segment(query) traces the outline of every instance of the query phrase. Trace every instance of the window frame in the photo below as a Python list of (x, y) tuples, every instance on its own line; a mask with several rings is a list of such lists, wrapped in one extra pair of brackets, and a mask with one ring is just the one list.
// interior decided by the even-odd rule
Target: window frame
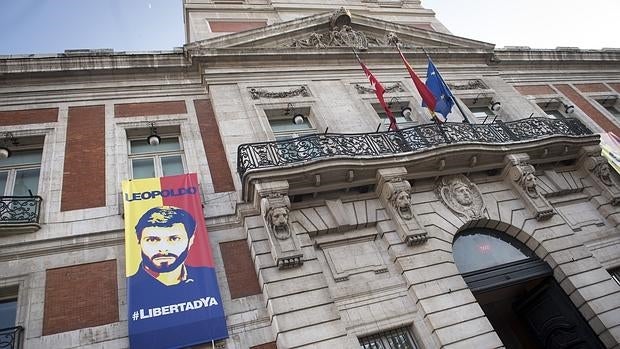
[[(311, 106), (303, 104), (295, 105), (290, 111), (287, 106), (281, 107), (264, 107), (263, 111), (266, 118), (267, 124), (274, 140), (279, 141), (284, 141), (318, 133), (316, 125), (316, 121)], [(303, 114), (305, 123), (310, 127), (306, 128), (293, 129), (285, 131), (274, 131), (271, 121), (290, 120), (291, 124), (294, 125), (292, 119), (296, 113)]]
[[(401, 348), (392, 346), (390, 342), (390, 338), (395, 338), (395, 335), (403, 335), (409, 340), (410, 349), (418, 349), (419, 347), (415, 338), (410, 328), (410, 324), (409, 326), (405, 326), (386, 330), (372, 334), (363, 336), (364, 337), (358, 337), (361, 349), (390, 349)], [(377, 347), (376, 343), (380, 344)], [(389, 337), (391, 335), (394, 337)]]
[(131, 179), (134, 179), (134, 170), (133, 161), (136, 160), (152, 159), (155, 178), (164, 177), (164, 173), (162, 163), (162, 158), (176, 156), (180, 156), (184, 174), (188, 172), (187, 166), (187, 162), (185, 158), (185, 150), (183, 143), (182, 136), (179, 134), (159, 134), (162, 140), (176, 138), (179, 145), (179, 149), (171, 150), (145, 152), (136, 154), (132, 153), (132, 142), (137, 141), (146, 142), (145, 137), (136, 136), (127, 138), (127, 149), (129, 172)]
[[(410, 101), (408, 99), (392, 103), (388, 103), (388, 107), (392, 112), (396, 120), (396, 123), (399, 128), (406, 128), (414, 126), (420, 123), (414, 118), (414, 110), (412, 106)], [(381, 123), (381, 127), (389, 128), (390, 123), (387, 114), (379, 102), (375, 103), (370, 103)], [(412, 111), (411, 115), (408, 118), (402, 115), (401, 110), (407, 107), (409, 107)], [(399, 118), (405, 119), (405, 121), (398, 121)]]
[(17, 177), (17, 173), (20, 171), (29, 170), (39, 170), (37, 181), (37, 189), (30, 195), (25, 196), (37, 196), (40, 191), (41, 173), (43, 158), (43, 145), (23, 148), (13, 151), (12, 157), (22, 152), (29, 151), (39, 151), (41, 160), (36, 163), (33, 162), (29, 163), (15, 164), (4, 166), (0, 161), (0, 173), (6, 173), (7, 175), (4, 191), (0, 192), (0, 196), (14, 196)]

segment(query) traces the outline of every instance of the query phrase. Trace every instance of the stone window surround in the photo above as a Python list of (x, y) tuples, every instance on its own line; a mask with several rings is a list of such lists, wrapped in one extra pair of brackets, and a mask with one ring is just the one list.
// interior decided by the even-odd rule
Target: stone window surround
[(292, 104), (295, 109), (304, 109), (309, 110), (308, 115), (305, 115), (312, 127), (310, 133), (317, 133), (324, 132), (327, 126), (326, 118), (323, 116), (318, 107), (316, 98), (312, 97), (296, 97), (294, 98), (285, 98), (276, 102), (258, 102), (254, 103), (254, 107), (258, 116), (259, 122), (261, 124), (263, 133), (269, 138), (264, 141), (272, 141), (276, 140), (273, 132), (269, 123), (269, 119), (266, 112), (268, 110), (286, 110), (289, 104)]
[(28, 305), (28, 289), (26, 286), (29, 276), (27, 275), (21, 275), (19, 276), (15, 276), (0, 278), (0, 289), (6, 289), (17, 288), (17, 291), (14, 295), (17, 300), (17, 306), (16, 313), (15, 326), (25, 326), (27, 321)]
[[(531, 96), (528, 100), (535, 106), (536, 110), (540, 110), (540, 113), (532, 115), (535, 117), (547, 117), (546, 110), (557, 110), (564, 117), (569, 117), (576, 114), (577, 110), (571, 115), (567, 114), (563, 111), (562, 104), (563, 103), (567, 105), (573, 105), (572, 102), (562, 95), (558, 94), (551, 95), (541, 95)], [(551, 108), (547, 109), (543, 107), (549, 102), (550, 106), (557, 105), (557, 109)]]
[(616, 109), (620, 110), (620, 94), (612, 92), (599, 92), (595, 93), (590, 93), (584, 94), (587, 100), (597, 109), (611, 121), (620, 127), (620, 120), (612, 115), (611, 116), (610, 112), (600, 103), (606, 99), (611, 100), (615, 99), (615, 104)]

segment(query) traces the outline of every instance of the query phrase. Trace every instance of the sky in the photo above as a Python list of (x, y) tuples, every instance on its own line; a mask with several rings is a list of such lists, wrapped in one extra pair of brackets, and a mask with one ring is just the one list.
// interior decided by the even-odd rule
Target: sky
[[(66, 49), (109, 48), (119, 51), (171, 50), (184, 44), (184, 28), (182, 14), (182, 0), (0, 0), (0, 55), (62, 52)], [(532, 48), (555, 48), (559, 46), (575, 46), (585, 49), (620, 48), (620, 25), (617, 17), (620, 12), (620, 0), (422, 0), (422, 5), (435, 11), (440, 21), (455, 35), (496, 44), (496, 47), (515, 46), (528, 46)]]

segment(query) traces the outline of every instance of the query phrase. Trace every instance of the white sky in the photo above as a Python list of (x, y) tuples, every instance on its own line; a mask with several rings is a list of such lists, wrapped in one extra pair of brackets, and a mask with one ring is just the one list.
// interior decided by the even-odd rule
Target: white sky
[(455, 35), (496, 44), (496, 47), (515, 46), (529, 46), (533, 48), (546, 48), (553, 49), (559, 46), (571, 46), (586, 49), (620, 48), (620, 0), (448, 0), (422, 0), (422, 5), (435, 11), (438, 19)]

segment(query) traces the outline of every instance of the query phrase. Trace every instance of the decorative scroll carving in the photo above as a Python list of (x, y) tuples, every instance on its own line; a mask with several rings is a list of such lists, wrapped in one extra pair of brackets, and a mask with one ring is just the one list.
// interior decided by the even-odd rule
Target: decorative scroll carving
[(287, 194), (288, 190), (288, 184), (285, 180), (280, 182), (262, 183), (257, 184), (256, 189), (256, 195), (261, 196), (260, 205), (261, 213), (268, 235), (271, 247), (272, 256), (277, 265), (280, 269), (296, 267), (303, 263), (303, 253), (289, 221), (290, 205), (290, 201)]
[[(406, 92), (401, 84), (397, 82), (391, 85), (386, 86), (384, 89), (385, 89), (385, 93), (404, 92)], [(358, 92), (358, 94), (373, 94), (375, 93), (374, 89), (364, 86), (360, 84), (355, 84), (354, 86)]]
[(276, 98), (286, 98), (298, 96), (307, 97), (311, 96), (306, 86), (300, 86), (300, 87), (292, 90), (286, 91), (273, 92), (262, 89), (260, 90), (252, 87), (249, 91), (252, 99), (269, 98), (275, 99)]
[(488, 89), (488, 88), (481, 80), (475, 79), (477, 80), (471, 80), (464, 83), (459, 84), (455, 83), (448, 83), (448, 85), (451, 89), (456, 90), (467, 90), (484, 89)]
[(534, 166), (528, 163), (530, 157), (526, 154), (514, 154), (506, 156), (507, 164), (507, 171), (509, 174), (511, 184), (521, 196), (526, 205), (539, 221), (547, 219), (554, 215), (554, 211), (552, 206), (544, 196), (540, 194), (537, 184), (537, 179)]
[(351, 15), (349, 11), (343, 7), (342, 7), (338, 10), (331, 16), (330, 21), (330, 27), (332, 30), (341, 27), (345, 25), (350, 26), (352, 20)]
[(437, 195), (444, 204), (454, 212), (464, 217), (468, 220), (482, 219), (483, 217), (485, 206), (482, 196), (476, 185), (469, 180), (465, 175), (457, 175), (442, 177), (436, 188)]
[(388, 215), (394, 222), (396, 226), (396, 230), (400, 236), (403, 242), (410, 246), (425, 243), (428, 239), (428, 234), (420, 225), (417, 217), (411, 207), (411, 187), (410, 183), (402, 178), (407, 174), (406, 169), (402, 168), (396, 168), (392, 169), (382, 169), (378, 171), (379, 186), (380, 196), (382, 202), (386, 208)]
[(344, 25), (335, 28), (324, 34), (314, 32), (310, 33), (308, 38), (295, 40), (290, 45), (290, 47), (301, 48), (315, 48), (338, 47), (352, 47), (359, 50), (365, 50), (369, 47), (369, 42), (366, 36), (363, 32), (355, 31), (350, 25)]
[(617, 181), (614, 177), (616, 175), (610, 167), (606, 159), (600, 156), (600, 153), (595, 150), (588, 153), (584, 160), (584, 167), (589, 172), (594, 183), (599, 187), (605, 197), (606, 196), (611, 202), (615, 206), (620, 204), (620, 187)]

